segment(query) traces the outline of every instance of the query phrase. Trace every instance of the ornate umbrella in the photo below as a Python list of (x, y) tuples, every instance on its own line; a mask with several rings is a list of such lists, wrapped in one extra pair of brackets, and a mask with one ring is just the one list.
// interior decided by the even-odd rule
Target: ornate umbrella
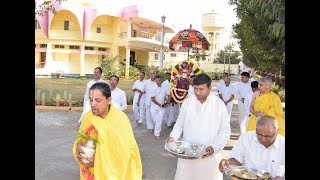
[(188, 53), (188, 60), (189, 58), (189, 50), (191, 49), (196, 50), (197, 53), (201, 53), (202, 51), (210, 49), (209, 48), (210, 44), (203, 34), (200, 32), (194, 29), (192, 29), (192, 25), (190, 25), (190, 28), (179, 31), (169, 42), (169, 49), (173, 51), (178, 51), (183, 52), (187, 51)]

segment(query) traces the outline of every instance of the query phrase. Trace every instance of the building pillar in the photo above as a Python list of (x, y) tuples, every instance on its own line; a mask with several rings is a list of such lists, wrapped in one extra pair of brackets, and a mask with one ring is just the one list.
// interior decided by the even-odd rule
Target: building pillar
[(85, 76), (85, 46), (83, 45), (81, 45), (80, 50), (80, 76)]
[(129, 78), (129, 74), (130, 62), (130, 50), (129, 46), (126, 46), (126, 58), (125, 73), (125, 78)]

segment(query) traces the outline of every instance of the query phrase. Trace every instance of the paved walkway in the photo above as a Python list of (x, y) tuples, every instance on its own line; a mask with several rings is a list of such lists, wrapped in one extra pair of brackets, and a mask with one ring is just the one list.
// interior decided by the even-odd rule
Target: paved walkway
[[(66, 110), (35, 110), (35, 180), (79, 180), (79, 170), (78, 166), (73, 158), (71, 150), (75, 136), (75, 133), (78, 129), (77, 122), (81, 114), (81, 110), (64, 108)], [(133, 113), (131, 111), (126, 112), (131, 122), (137, 143), (138, 143), (143, 167), (143, 180), (173, 180), (176, 168), (177, 159), (169, 154), (164, 148), (164, 144), (165, 140), (169, 135), (172, 129), (165, 128), (165, 123), (163, 123), (162, 132), (163, 134), (160, 140), (156, 140), (152, 134), (147, 132), (145, 121), (143, 122), (142, 126), (136, 126)], [(228, 143), (222, 152), (222, 156), (228, 158), (230, 151), (234, 145), (239, 134), (237, 103), (234, 103), (232, 114), (230, 125), (231, 124), (232, 135)], [(232, 76), (232, 84), (236, 85), (236, 81), (239, 80), (239, 76)], [(213, 89), (212, 93), (216, 93), (215, 89)]]

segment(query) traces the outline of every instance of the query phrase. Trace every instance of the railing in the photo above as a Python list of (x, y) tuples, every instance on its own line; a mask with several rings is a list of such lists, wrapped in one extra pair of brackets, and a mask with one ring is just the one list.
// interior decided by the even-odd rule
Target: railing
[[(161, 36), (158, 34), (154, 34), (146, 32), (138, 31), (131, 31), (131, 33), (126, 32), (118, 33), (118, 38), (140, 38), (151, 39), (161, 42)], [(164, 41), (164, 43), (169, 43), (169, 39), (165, 38)], [(129, 33), (129, 37), (128, 35)]]

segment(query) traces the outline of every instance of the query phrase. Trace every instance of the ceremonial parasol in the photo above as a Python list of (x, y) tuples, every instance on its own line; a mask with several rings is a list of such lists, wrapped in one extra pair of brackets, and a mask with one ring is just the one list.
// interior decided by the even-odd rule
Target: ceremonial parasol
[(188, 53), (188, 58), (186, 59), (189, 59), (189, 52), (190, 48), (197, 51), (197, 53), (200, 53), (201, 51), (208, 50), (210, 45), (210, 44), (203, 34), (200, 32), (194, 29), (192, 29), (192, 25), (190, 25), (190, 28), (179, 31), (169, 42), (169, 49), (173, 51), (183, 52), (187, 51)]

